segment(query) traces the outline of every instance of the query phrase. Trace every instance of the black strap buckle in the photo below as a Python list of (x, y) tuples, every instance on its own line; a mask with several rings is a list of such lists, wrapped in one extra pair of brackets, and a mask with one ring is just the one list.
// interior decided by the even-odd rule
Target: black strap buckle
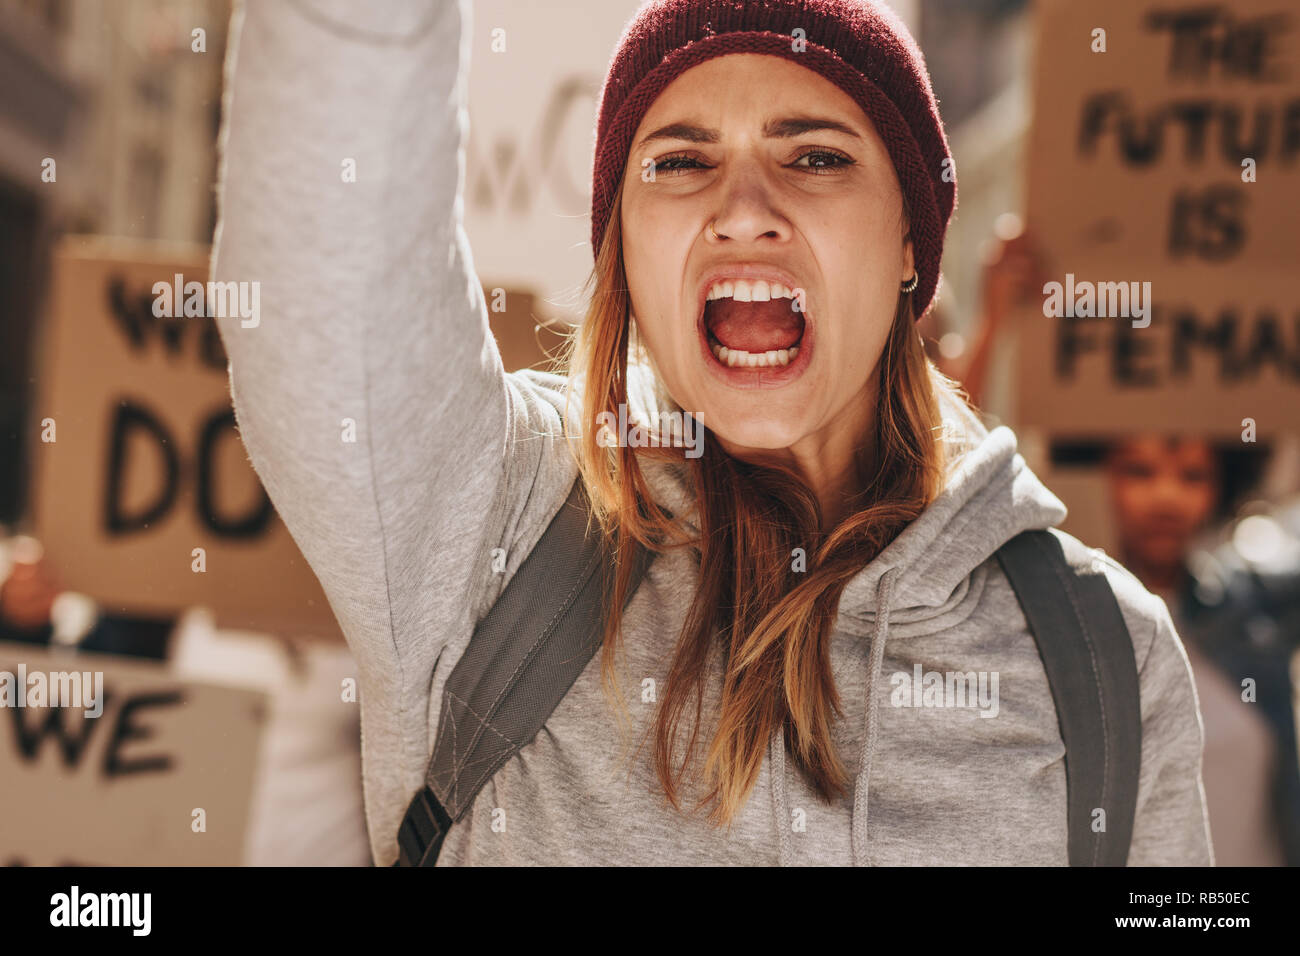
[(437, 797), (426, 784), (416, 793), (408, 807), (398, 831), (397, 839), (399, 850), (398, 866), (432, 866), (436, 860), (441, 846), (452, 822)]

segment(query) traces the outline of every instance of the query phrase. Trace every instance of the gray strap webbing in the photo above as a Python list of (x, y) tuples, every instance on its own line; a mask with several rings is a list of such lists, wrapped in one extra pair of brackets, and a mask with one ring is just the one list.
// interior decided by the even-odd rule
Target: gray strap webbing
[[(595, 522), (588, 534), (588, 500), (580, 476), (558, 513), (473, 634), (467, 648), (448, 678), (442, 699), (439, 728), (424, 787), (416, 794), (398, 831), (399, 865), (433, 866), (450, 825), (462, 817), (493, 773), (535, 737), (600, 646), (604, 620), (601, 570), (612, 566)], [(654, 555), (637, 546), (627, 595), (629, 602)]]
[(1093, 567), (1091, 552), (1076, 541), (1048, 531), (1028, 531), (1017, 536), (1002, 547), (996, 555), (1015, 592), (1037, 644), (1056, 705), (1065, 751), (1068, 797), (1067, 818), (1070, 866), (1126, 866), (1135, 813), (1141, 758), (1140, 687), (1132, 643), (1120, 609), (1102, 569)]
[[(495, 771), (534, 738), (598, 649), (602, 621), (599, 567), (606, 561), (597, 532), (587, 533), (587, 499), (580, 478), (548, 529), (479, 626), (446, 684), (437, 739), (424, 786), (414, 797), (398, 830), (399, 866), (433, 866), (447, 831), (466, 811)], [(1125, 865), (1133, 826), (1141, 755), (1139, 685), (1132, 645), (1117, 602), (1103, 573), (1093, 569), (1090, 551), (1049, 531), (1029, 531), (1007, 542), (997, 553), (1037, 643), (1057, 709), (1067, 758), (1069, 862), (1072, 866)], [(653, 556), (636, 547), (629, 601)], [(1105, 830), (1093, 831), (1093, 810), (1105, 809)]]

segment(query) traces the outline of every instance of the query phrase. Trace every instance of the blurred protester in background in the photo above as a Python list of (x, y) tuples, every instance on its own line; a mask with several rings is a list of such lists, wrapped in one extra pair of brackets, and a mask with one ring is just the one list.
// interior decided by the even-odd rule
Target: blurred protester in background
[(268, 696), (268, 710), (244, 850), (244, 865), (367, 866), (371, 861), (365, 830), (360, 783), (359, 715), (355, 706), (340, 705), (340, 686), (355, 678), (355, 663), (345, 647), (306, 640), (296, 643), (270, 635), (219, 629), (207, 608), (189, 608), (175, 619), (110, 615), (89, 596), (64, 589), (39, 539), (24, 535), (11, 535), (0, 525), (0, 641), (166, 661), (173, 676), (196, 682), (226, 684), (261, 690)]
[[(1298, 768), (1292, 663), (1300, 637), (1300, 508), (1283, 509), (1275, 515), (1256, 513), (1231, 522), (1236, 504), (1259, 476), (1261, 456), (1248, 450), (1220, 449), (1207, 440), (1190, 437), (1141, 436), (1114, 442), (1105, 453), (1105, 468), (1122, 553), (1118, 557), (1153, 592), (1165, 599), (1189, 657), (1196, 680), (1206, 738), (1203, 776), (1217, 862), (1221, 865), (1294, 865), (1300, 862), (1300, 772)], [(1225, 516), (1230, 521), (1214, 549), (1196, 547), (1196, 541)]]
[[(1300, 503), (1271, 514), (1253, 513), (1234, 521), (1243, 496), (1258, 482), (1265, 454), (1252, 448), (1219, 447), (1204, 438), (1143, 435), (1119, 441), (1088, 456), (1102, 459), (1121, 551), (1116, 557), (1151, 591), (1165, 599), (1193, 667), (1205, 730), (1204, 784), (1218, 865), (1300, 865), (1300, 790), (1294, 696), (1297, 682), (1293, 669), (1300, 637)], [(1007, 343), (1008, 315), (1041, 294), (1044, 272), (1041, 258), (1017, 216), (1000, 216), (987, 253), (974, 346), (962, 354), (946, 357), (937, 346), (942, 316), (924, 331), (935, 362), (945, 374), (959, 381), (977, 409), (988, 393), (990, 358)], [(1217, 547), (1198, 547), (1197, 541), (1218, 540)], [(1256, 501), (1248, 509), (1260, 512), (1268, 507)]]
[(27, 535), (11, 535), (0, 525), (0, 640), (31, 644), (77, 647), (85, 651), (116, 654), (160, 660), (166, 657), (167, 642), (174, 624), (174, 618), (152, 618), (109, 614), (87, 595), (63, 589), (40, 541)]
[(927, 354), (942, 373), (959, 382), (975, 407), (983, 411), (986, 403), (988, 375), (995, 350), (1004, 347), (1007, 316), (1019, 305), (1041, 295), (1043, 270), (1040, 256), (1018, 215), (1007, 213), (997, 218), (992, 236), (983, 254), (984, 270), (979, 314), (974, 324), (974, 346), (967, 350), (959, 337), (957, 346), (951, 349), (944, 347), (946, 319), (942, 299), (921, 321), (920, 332), (927, 347)]

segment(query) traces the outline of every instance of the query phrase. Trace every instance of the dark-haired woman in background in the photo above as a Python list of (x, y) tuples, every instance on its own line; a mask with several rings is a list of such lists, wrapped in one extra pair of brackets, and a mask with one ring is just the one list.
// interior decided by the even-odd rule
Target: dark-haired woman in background
[[(1243, 554), (1235, 536), (1212, 554), (1195, 548), (1195, 542), (1217, 518), (1230, 517), (1241, 495), (1253, 485), (1263, 457), (1250, 451), (1219, 448), (1204, 438), (1144, 435), (1114, 442), (1105, 453), (1105, 466), (1123, 562), (1152, 591), (1165, 599), (1193, 667), (1205, 730), (1204, 782), (1217, 863), (1221, 865), (1294, 865), (1300, 862), (1300, 790), (1290, 662), (1295, 652), (1300, 601), (1300, 567), (1260, 574), (1258, 554)], [(1270, 523), (1259, 532), (1276, 540), (1278, 553), (1289, 534), (1283, 522), (1257, 515), (1246, 521)]]

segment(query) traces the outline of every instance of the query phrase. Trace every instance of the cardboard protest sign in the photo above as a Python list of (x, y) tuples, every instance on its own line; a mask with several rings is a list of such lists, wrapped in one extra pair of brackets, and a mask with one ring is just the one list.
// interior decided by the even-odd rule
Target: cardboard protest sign
[[(239, 438), (230, 399), (226, 357), (213, 319), (199, 308), (186, 310), (188, 284), (206, 282), (207, 250), (74, 237), (62, 243), (54, 258), (52, 306), (42, 345), (40, 389), (31, 455), (34, 534), (42, 541), (64, 587), (88, 594), (113, 611), (142, 615), (173, 614), (196, 604), (212, 608), (221, 627), (338, 639), (340, 631), (319, 584), (264, 492)], [(228, 306), (240, 307), (238, 293)]]
[(507, 373), (529, 368), (548, 369), (549, 362), (560, 355), (567, 326), (557, 320), (550, 320), (540, 314), (540, 302), (535, 294), (523, 289), (508, 288), (485, 278), (483, 285), (490, 326)]
[(1039, 0), (1035, 100), (1028, 160), (1028, 220), (1056, 287), (1043, 295), (1043, 308), (1019, 318), (1018, 424), (1059, 435), (1094, 436), (1157, 430), (1226, 438), (1243, 434), (1252, 420), (1260, 438), (1300, 428), (1300, 245), (1295, 230), (1300, 204), (1300, 13), (1291, 0), (1243, 0), (1230, 6), (1163, 0), (1107, 0), (1089, 4)]
[(1260, 274), (1249, 287), (1208, 288), (1176, 271), (1148, 269), (1153, 292), (1150, 325), (1143, 327), (1124, 317), (1045, 317), (1041, 313), (1026, 315), (1020, 325), (1019, 426), (1038, 426), (1057, 436), (1098, 436), (1156, 431), (1222, 438), (1247, 435), (1260, 440), (1300, 428), (1300, 291), (1295, 280), (1281, 274)]
[[(264, 693), (178, 680), (163, 665), (106, 655), (59, 652), (24, 644), (0, 644), (0, 827), (0, 861), (13, 865), (239, 865), (245, 859), (245, 842), (266, 707)], [(56, 687), (62, 682), (65, 696), (57, 707), (36, 698), (36, 686)], [(83, 699), (70, 701), (65, 694), (74, 685)]]

